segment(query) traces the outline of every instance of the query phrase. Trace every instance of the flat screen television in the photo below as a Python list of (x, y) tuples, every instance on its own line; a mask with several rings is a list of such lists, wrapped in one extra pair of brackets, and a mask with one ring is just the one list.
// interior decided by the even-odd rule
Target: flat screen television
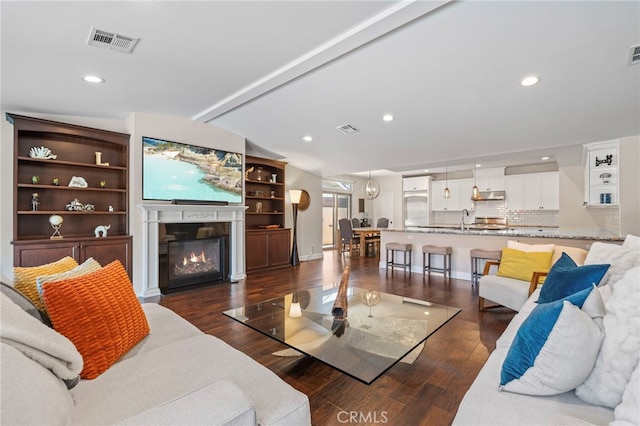
[(243, 167), (243, 158), (241, 153), (230, 152), (222, 150), (148, 137), (142, 137), (143, 159), (142, 163), (143, 173), (143, 200), (159, 200), (186, 203), (192, 202), (197, 203), (242, 203)]

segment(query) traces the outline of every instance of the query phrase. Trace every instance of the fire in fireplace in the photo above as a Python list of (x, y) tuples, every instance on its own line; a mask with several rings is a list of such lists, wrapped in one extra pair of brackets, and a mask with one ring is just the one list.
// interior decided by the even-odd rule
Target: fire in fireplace
[(190, 224), (166, 224), (160, 245), (159, 274), (159, 285), (161, 292), (168, 293), (186, 287), (213, 283), (227, 280), (227, 265), (226, 261), (228, 250), (228, 226), (206, 226), (209, 224)]
[(191, 240), (186, 242), (178, 241), (169, 242), (169, 262), (173, 267), (170, 273), (169, 280), (191, 275), (204, 274), (220, 271), (220, 238), (214, 238), (203, 240)]

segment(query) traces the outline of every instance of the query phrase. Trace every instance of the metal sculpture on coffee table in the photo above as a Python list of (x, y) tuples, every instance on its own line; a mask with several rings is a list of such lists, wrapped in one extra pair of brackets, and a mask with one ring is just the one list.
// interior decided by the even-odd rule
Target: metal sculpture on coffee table
[(341, 280), (333, 307), (331, 311), (333, 316), (332, 331), (339, 338), (344, 332), (346, 327), (348, 327), (347, 313), (348, 307), (348, 297), (347, 293), (350, 270), (350, 266), (346, 266), (343, 272)]

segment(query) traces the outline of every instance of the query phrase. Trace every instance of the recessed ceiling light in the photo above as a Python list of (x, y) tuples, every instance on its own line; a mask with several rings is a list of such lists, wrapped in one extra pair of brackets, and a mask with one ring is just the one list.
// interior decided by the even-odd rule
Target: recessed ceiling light
[(94, 83), (101, 83), (105, 81), (103, 78), (93, 75), (86, 75), (88, 76), (84, 76), (83, 79), (85, 82)]
[(530, 76), (523, 78), (520, 83), (522, 86), (527, 87), (532, 86), (536, 84), (540, 81), (540, 78), (536, 76)]
[(424, 169), (424, 172), (429, 172), (429, 169)]
[(546, 160), (545, 161), (550, 159), (550, 157), (546, 156), (541, 158), (542, 160)]
[(310, 136), (305, 136), (304, 135), (303, 140), (307, 142), (310, 142), (314, 139)]
[(480, 167), (483, 165), (479, 164), (475, 164), (475, 167)]
[(382, 118), (383, 120), (388, 122), (394, 120), (394, 116), (390, 114), (385, 114)]

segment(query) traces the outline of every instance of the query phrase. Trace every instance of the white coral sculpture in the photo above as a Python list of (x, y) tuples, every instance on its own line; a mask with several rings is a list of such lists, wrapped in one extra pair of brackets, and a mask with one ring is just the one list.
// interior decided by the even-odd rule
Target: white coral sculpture
[(57, 157), (58, 156), (53, 154), (50, 149), (43, 146), (39, 147), (32, 147), (30, 150), (29, 155), (31, 158), (46, 159), (56, 159)]

